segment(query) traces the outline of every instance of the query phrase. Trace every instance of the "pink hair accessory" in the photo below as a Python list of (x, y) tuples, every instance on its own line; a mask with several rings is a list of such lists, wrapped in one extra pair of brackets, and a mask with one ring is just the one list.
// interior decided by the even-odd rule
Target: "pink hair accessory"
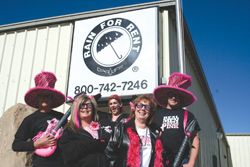
[(130, 107), (131, 111), (131, 112), (135, 112), (135, 104), (133, 102), (129, 102)]
[(96, 131), (100, 129), (100, 124), (98, 122), (92, 121), (90, 124), (90, 128), (91, 130), (95, 130)]
[(78, 116), (79, 104), (77, 103), (80, 103), (74, 100), (74, 103), (73, 101), (75, 108), (74, 106), (73, 115), (75, 117), (73, 117), (75, 124), (76, 127), (79, 128), (80, 128), (80, 122), (78, 118)]

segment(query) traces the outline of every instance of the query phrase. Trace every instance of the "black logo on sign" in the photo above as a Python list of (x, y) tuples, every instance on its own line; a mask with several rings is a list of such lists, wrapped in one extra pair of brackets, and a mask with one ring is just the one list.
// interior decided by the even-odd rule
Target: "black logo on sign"
[(120, 73), (124, 71), (130, 67), (134, 63), (138, 56), (141, 50), (142, 44), (142, 39), (141, 34), (138, 28), (134, 23), (129, 20), (122, 18), (112, 18), (114, 19), (109, 19), (101, 23), (94, 28), (88, 35), (85, 41), (83, 48), (83, 58), (87, 66), (90, 70), (96, 74), (103, 76), (112, 76)]

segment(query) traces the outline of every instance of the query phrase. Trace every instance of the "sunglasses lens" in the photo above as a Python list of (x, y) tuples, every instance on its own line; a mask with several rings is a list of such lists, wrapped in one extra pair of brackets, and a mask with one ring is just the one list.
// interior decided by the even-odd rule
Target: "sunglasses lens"
[(145, 109), (148, 111), (150, 111), (150, 106), (149, 105), (145, 105)]
[(145, 110), (150, 111), (150, 106), (148, 105), (146, 105), (139, 103), (138, 102), (137, 107), (138, 109), (142, 109), (144, 107)]
[(143, 106), (140, 102), (138, 105), (137, 103), (137, 108), (141, 109)]
[(89, 108), (93, 108), (92, 107), (91, 103), (82, 103), (80, 106), (81, 109)]
[(178, 100), (180, 96), (178, 94), (170, 92), (168, 95), (169, 98), (176, 98), (174, 99), (178, 98)]

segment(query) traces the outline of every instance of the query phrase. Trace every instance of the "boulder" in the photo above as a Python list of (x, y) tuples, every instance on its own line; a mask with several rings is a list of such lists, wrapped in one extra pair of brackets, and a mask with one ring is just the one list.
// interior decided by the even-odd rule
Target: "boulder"
[(1, 165), (0, 166), (7, 167), (31, 167), (31, 157), (32, 153), (22, 152), (14, 152), (12, 149), (12, 143), (14, 139), (14, 136), (18, 128), (25, 117), (30, 114), (34, 112), (35, 109), (23, 104), (16, 104), (3, 113), (2, 117), (0, 119), (0, 161)]

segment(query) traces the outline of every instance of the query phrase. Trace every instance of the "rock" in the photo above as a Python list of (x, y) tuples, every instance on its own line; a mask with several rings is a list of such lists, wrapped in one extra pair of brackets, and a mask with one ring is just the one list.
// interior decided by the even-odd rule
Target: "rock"
[(31, 157), (32, 153), (22, 152), (14, 152), (12, 149), (12, 143), (14, 139), (14, 136), (17, 130), (24, 118), (34, 112), (34, 108), (32, 108), (26, 105), (22, 104), (17, 104), (6, 110), (0, 119), (0, 162), (0, 166), (7, 167), (31, 167)]

